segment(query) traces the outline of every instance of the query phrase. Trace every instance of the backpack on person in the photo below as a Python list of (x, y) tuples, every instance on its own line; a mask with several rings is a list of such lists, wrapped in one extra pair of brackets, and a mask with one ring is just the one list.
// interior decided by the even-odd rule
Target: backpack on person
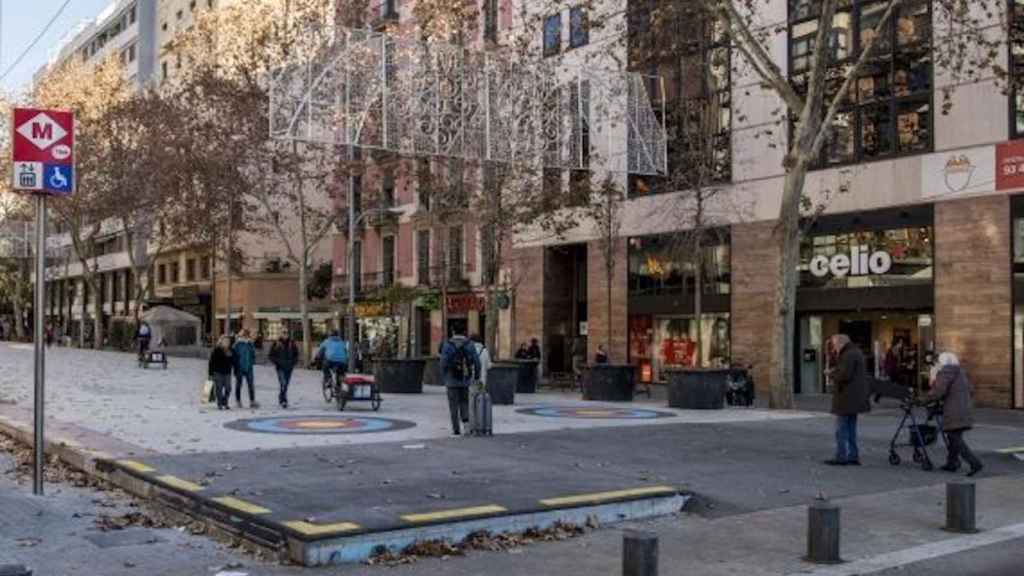
[(472, 373), (472, 366), (466, 346), (473, 345), (467, 341), (459, 345), (453, 344), (454, 350), (453, 358), (450, 367), (452, 377), (464, 383)]

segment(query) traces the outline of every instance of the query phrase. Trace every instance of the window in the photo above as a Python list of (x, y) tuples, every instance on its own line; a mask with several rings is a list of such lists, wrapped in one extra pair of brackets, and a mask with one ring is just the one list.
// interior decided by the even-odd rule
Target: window
[(161, 64), (162, 74), (162, 78), (163, 80), (167, 80), (168, 76), (168, 64), (165, 60)]
[[(932, 16), (930, 0), (910, 0), (902, 3), (886, 27), (876, 35), (876, 28), (887, 8), (887, 3), (865, 0), (848, 0), (836, 12), (828, 38), (830, 67), (827, 75), (832, 93), (825, 98), (833, 98), (845, 72), (871, 41), (875, 42), (863, 71), (855, 80), (833, 124), (819, 164), (823, 166), (925, 152), (932, 149), (933, 104), (932, 91)], [(818, 23), (818, 3), (807, 0), (790, 0), (790, 76), (798, 91), (804, 91), (814, 55)]]
[(382, 279), (384, 287), (389, 287), (394, 284), (395, 274), (395, 237), (393, 236), (385, 236), (382, 240), (382, 266), (383, 277)]
[(191, 258), (186, 260), (186, 282), (194, 282), (196, 279), (196, 260)]
[(398, 9), (397, 11), (398, 0), (383, 0), (381, 6), (382, 10), (381, 17), (387, 19), (398, 19)]
[(182, 10), (178, 10), (176, 14), (176, 18), (177, 20), (181, 20), (183, 17), (183, 12)]
[(426, 158), (422, 158), (417, 161), (417, 186), (420, 206), (425, 211), (431, 210), (431, 197), (432, 177), (430, 160)]
[(129, 17), (129, 23), (133, 25), (136, 21), (137, 17), (137, 6), (133, 5), (130, 10)]
[(382, 194), (381, 192), (382, 207), (389, 208), (395, 206), (395, 183), (393, 174), (387, 173), (382, 177)]
[(482, 276), (482, 283), (489, 286), (494, 284), (498, 278), (497, 261), (497, 251), (495, 227), (492, 223), (480, 227), (481, 256), (482, 264), (481, 268)]
[(484, 12), (484, 16), (483, 37), (485, 41), (497, 42), (498, 38), (498, 19), (499, 15), (498, 0), (483, 0)]
[(461, 226), (454, 226), (449, 228), (448, 239), (448, 263), (449, 279), (451, 283), (460, 283), (462, 279), (463, 245), (463, 231)]
[(550, 56), (558, 54), (561, 48), (561, 14), (549, 15), (544, 21), (543, 28), (543, 56)]
[(211, 276), (211, 271), (210, 260), (207, 258), (203, 258), (201, 261), (201, 280), (209, 280)]
[[(933, 255), (932, 228), (927, 226), (881, 230), (871, 230), (810, 236), (805, 239), (801, 247), (800, 288), (861, 288), (885, 286), (906, 286), (931, 283), (933, 276)], [(879, 252), (884, 253), (889, 264), (884, 273), (871, 272), (874, 255)], [(842, 261), (838, 265), (843, 271), (839, 274), (833, 273), (831, 268), (826, 268), (837, 258)], [(825, 257), (818, 260), (827, 267), (813, 270), (812, 261), (819, 257)], [(862, 254), (860, 262), (852, 262), (854, 253)], [(868, 262), (868, 270), (863, 270), (864, 262)]]
[(161, 27), (162, 31), (166, 31), (165, 32), (168, 30), (168, 26), (167, 22), (163, 22)]
[(354, 208), (355, 218), (357, 220), (360, 216), (363, 205), (362, 198), (362, 179), (361, 175), (353, 175), (351, 181), (352, 192), (351, 200)]
[(1011, 0), (1010, 9), (1010, 31), (1009, 48), (1010, 70), (1012, 79), (1010, 104), (1011, 108), (1011, 137), (1018, 138), (1024, 137), (1024, 92), (1021, 88), (1021, 84), (1024, 80), (1024, 0)]
[(127, 270), (125, 273), (125, 300), (133, 300), (135, 296), (134, 292), (135, 288), (134, 284), (135, 274), (133, 270)]
[(417, 277), (419, 285), (428, 285), (430, 282), (430, 230), (419, 230), (416, 237), (417, 261)]
[(589, 43), (589, 26), (588, 15), (585, 8), (581, 6), (570, 8), (569, 17), (570, 15), (570, 48), (576, 48), (584, 46)]
[(179, 267), (179, 263), (176, 261), (170, 263), (169, 268), (169, 279), (170, 283), (175, 284), (180, 283)]
[(163, 285), (167, 283), (166, 268), (166, 264), (160, 264), (158, 267), (157, 283), (160, 285)]
[[(687, 293), (694, 294), (696, 287), (694, 269), (696, 259), (692, 257), (690, 239), (683, 236), (664, 235), (629, 238), (628, 259), (628, 293), (630, 297), (655, 296)], [(702, 244), (703, 260), (702, 293), (706, 295), (728, 295), (731, 290), (731, 253), (728, 233), (717, 234), (710, 231)]]
[(194, 11), (196, 7), (196, 0), (191, 0), (189, 5), (190, 11)]

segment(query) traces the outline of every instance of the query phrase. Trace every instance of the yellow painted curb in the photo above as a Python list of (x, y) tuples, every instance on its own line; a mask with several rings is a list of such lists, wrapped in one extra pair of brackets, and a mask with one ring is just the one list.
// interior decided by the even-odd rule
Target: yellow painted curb
[(154, 472), (155, 469), (138, 461), (130, 460), (118, 460), (117, 463), (121, 466), (139, 473), (147, 473)]
[(1024, 453), (1024, 447), (1010, 447), (1012, 448), (1007, 448), (996, 450), (997, 453), (1002, 454), (1011, 454)]
[(272, 511), (268, 509), (231, 496), (222, 497), (214, 498), (213, 501), (230, 508), (253, 515), (266, 514), (270, 513)]
[(414, 523), (419, 523), (451, 519), (456, 518), (481, 516), (500, 513), (507, 512), (507, 509), (501, 506), (493, 505), (485, 505), (483, 506), (471, 507), (416, 514), (404, 515), (400, 517), (407, 522)]
[(155, 479), (171, 487), (190, 492), (197, 492), (202, 491), (205, 487), (171, 475), (163, 475)]
[(541, 504), (550, 507), (600, 503), (615, 500), (647, 496), (677, 494), (677, 489), (667, 486), (652, 486), (640, 488), (569, 496), (540, 500)]
[(293, 530), (307, 536), (318, 536), (328, 534), (347, 532), (358, 530), (362, 527), (357, 524), (346, 522), (319, 525), (304, 521), (288, 521), (283, 524)]

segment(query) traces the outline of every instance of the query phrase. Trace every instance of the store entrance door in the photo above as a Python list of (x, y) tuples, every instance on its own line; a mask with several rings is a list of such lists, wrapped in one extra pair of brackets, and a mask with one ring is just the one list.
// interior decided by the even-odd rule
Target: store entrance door
[(870, 377), (881, 380), (891, 380), (910, 387), (927, 385), (928, 373), (933, 359), (934, 343), (933, 315), (929, 312), (857, 311), (806, 315), (801, 317), (799, 323), (798, 366), (795, 392), (799, 394), (818, 394), (831, 392), (831, 382), (828, 376), (831, 365), (825, 348), (828, 338), (837, 333), (846, 334), (863, 352)]

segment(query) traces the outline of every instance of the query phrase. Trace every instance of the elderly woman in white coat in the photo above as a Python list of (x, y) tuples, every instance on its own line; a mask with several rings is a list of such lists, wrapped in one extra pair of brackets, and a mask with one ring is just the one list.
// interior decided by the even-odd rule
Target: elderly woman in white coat
[(489, 351), (480, 335), (474, 335), (472, 339), (474, 343), (480, 362), (480, 381), (484, 388), (486, 388), (488, 371), (492, 364), (492, 360)]
[(944, 352), (939, 355), (936, 366), (932, 370), (932, 388), (922, 401), (929, 402), (940, 400), (944, 403), (943, 412), (943, 429), (946, 434), (948, 451), (947, 461), (942, 470), (950, 472), (959, 471), (962, 457), (970, 466), (967, 476), (973, 476), (982, 470), (983, 464), (974, 454), (963, 438), (964, 434), (973, 426), (974, 418), (973, 389), (956, 355), (950, 352)]

